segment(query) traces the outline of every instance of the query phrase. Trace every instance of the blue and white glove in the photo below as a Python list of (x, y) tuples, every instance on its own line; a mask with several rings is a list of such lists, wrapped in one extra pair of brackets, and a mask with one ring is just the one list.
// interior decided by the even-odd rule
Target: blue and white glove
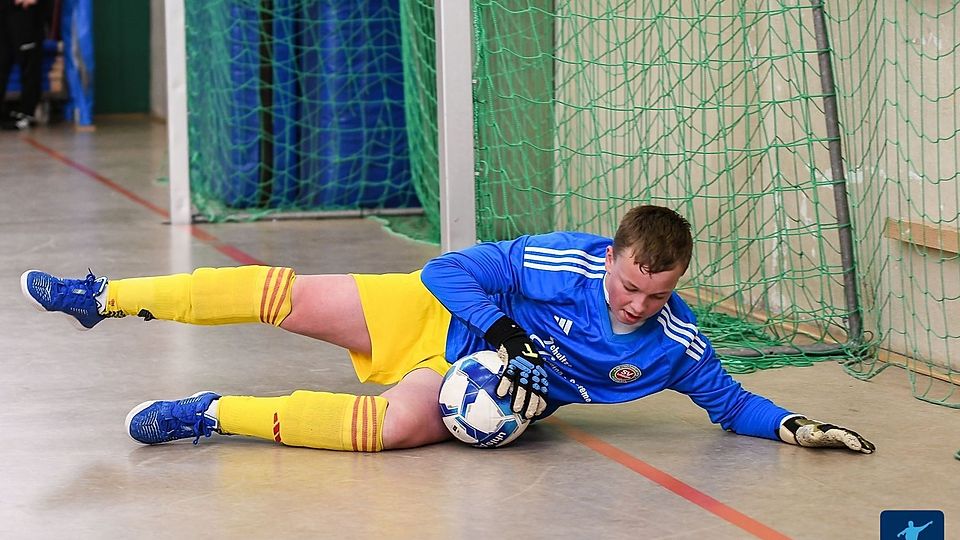
[(507, 317), (501, 317), (485, 334), (486, 340), (496, 347), (500, 356), (507, 363), (496, 390), (499, 397), (512, 396), (510, 409), (527, 419), (531, 419), (543, 413), (547, 407), (548, 379), (537, 348), (531, 341), (527, 333), (513, 321)]
[(497, 388), (498, 397), (504, 397), (508, 394), (512, 394), (512, 410), (526, 418), (531, 419), (543, 413), (547, 406), (548, 382), (546, 372), (541, 364), (532, 362), (526, 355), (518, 355), (509, 360)]
[(779, 428), (779, 437), (785, 442), (805, 447), (826, 447), (845, 448), (850, 450), (867, 454), (873, 453), (876, 448), (874, 444), (868, 441), (854, 431), (843, 427), (811, 420), (799, 415), (786, 417)]

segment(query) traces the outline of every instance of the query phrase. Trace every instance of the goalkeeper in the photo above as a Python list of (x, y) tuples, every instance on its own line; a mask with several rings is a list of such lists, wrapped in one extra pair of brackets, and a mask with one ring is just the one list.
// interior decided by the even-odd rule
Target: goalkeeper
[(558, 232), (478, 245), (432, 259), (422, 270), (408, 274), (297, 275), (289, 268), (250, 266), (199, 269), (190, 274), (111, 280), (91, 274), (84, 279), (61, 279), (39, 271), (26, 271), (20, 280), (24, 295), (39, 309), (65, 313), (86, 329), (106, 319), (128, 316), (207, 325), (253, 322), (268, 324), (347, 348), (359, 381), (393, 385), (378, 397), (302, 390), (283, 397), (222, 396), (208, 391), (175, 401), (148, 401), (135, 407), (127, 417), (127, 431), (137, 442), (152, 444), (219, 433), (252, 436), (294, 446), (354, 451), (411, 448), (452, 438), (441, 419), (437, 399), (444, 374), (454, 360), (481, 349), (504, 350), (509, 361), (497, 392), (511, 397), (513, 409), (529, 418), (543, 418), (569, 403), (617, 403), (631, 401), (667, 389), (685, 393), (725, 430), (810, 447), (837, 447), (870, 454), (876, 447), (852, 430), (804, 418), (746, 390), (722, 368), (708, 339), (698, 330), (692, 312), (674, 290), (689, 264), (693, 245), (689, 223), (671, 209), (639, 205), (624, 216), (613, 239), (579, 232)]

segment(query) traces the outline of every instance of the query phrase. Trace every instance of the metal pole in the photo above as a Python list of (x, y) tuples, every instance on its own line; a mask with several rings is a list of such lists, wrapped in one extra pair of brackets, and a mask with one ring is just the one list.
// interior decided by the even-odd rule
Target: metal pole
[(439, 0), (434, 3), (435, 12), (438, 140), (440, 190), (441, 248), (443, 252), (464, 248), (476, 243), (476, 216), (472, 63), (472, 16), (470, 0)]
[(812, 0), (813, 8), (814, 27), (817, 45), (827, 133), (832, 175), (833, 190), (836, 208), (845, 294), (845, 301), (847, 310), (848, 344), (860, 344), (863, 340), (863, 328), (862, 313), (859, 300), (853, 239), (845, 174), (843, 167), (835, 83), (833, 73), (829, 42), (826, 29), (822, 0)]

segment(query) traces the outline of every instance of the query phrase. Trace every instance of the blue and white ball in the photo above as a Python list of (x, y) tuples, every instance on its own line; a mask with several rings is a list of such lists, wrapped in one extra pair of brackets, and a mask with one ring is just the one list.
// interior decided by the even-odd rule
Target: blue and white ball
[(480, 351), (460, 359), (450, 367), (444, 378), (439, 395), (439, 406), (444, 424), (457, 439), (477, 447), (488, 448), (503, 446), (518, 438), (529, 425), (527, 420), (511, 411), (509, 395), (501, 399), (495, 393), (505, 364), (494, 351)]

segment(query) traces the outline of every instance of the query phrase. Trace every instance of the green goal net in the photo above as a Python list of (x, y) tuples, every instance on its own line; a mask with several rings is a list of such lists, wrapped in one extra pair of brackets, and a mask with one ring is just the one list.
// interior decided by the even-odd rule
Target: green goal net
[(848, 370), (858, 377), (869, 377), (892, 364), (906, 367), (917, 398), (960, 408), (960, 362), (960, 255), (960, 184), (958, 180), (960, 135), (958, 52), (960, 48), (960, 1), (938, 2), (830, 2), (828, 10), (840, 104), (841, 131), (856, 229), (862, 304), (876, 334), (879, 354), (848, 365)]
[[(843, 318), (847, 317), (827, 143), (814, 35), (805, 19), (811, 9), (751, 9), (744, 2), (590, 3), (540, 1), (532, 3), (475, 2), (478, 26), (476, 103), (478, 167), (483, 182), (479, 198), (480, 236), (489, 239), (557, 229), (573, 229), (611, 235), (625, 210), (639, 203), (661, 204), (679, 210), (692, 223), (698, 250), (681, 291), (699, 313), (700, 322), (718, 349), (759, 350), (774, 346), (837, 343), (836, 353), (846, 355)], [(810, 363), (820, 355), (800, 354), (726, 355), (730, 370), (742, 371), (788, 363)]]
[(331, 0), (217, 0), (185, 3), (191, 192), (194, 205), (208, 219), (219, 220), (281, 212), (322, 212), (342, 216), (352, 210), (397, 213), (420, 206), (411, 177), (406, 127), (399, 0), (369, 0), (362, 2), (335, 2)]
[[(800, 0), (779, 2), (699, 0), (603, 2), (476, 0), (472, 3), (474, 26), (474, 100), (478, 230), (482, 241), (565, 228), (610, 235), (626, 208), (649, 202), (675, 208), (692, 222), (697, 246), (694, 261), (680, 290), (700, 316), (700, 324), (719, 349), (729, 370), (736, 372), (829, 359), (840, 360), (851, 374), (868, 378), (887, 365), (908, 365), (918, 398), (956, 405), (958, 326), (960, 286), (957, 252), (957, 81), (953, 66), (958, 46), (956, 6), (939, 3), (936, 12), (909, 2), (831, 2), (825, 15), (836, 79), (843, 175), (835, 179), (827, 127), (818, 44), (814, 30), (815, 3)], [(427, 81), (433, 75), (432, 2), (406, 1), (404, 47), (407, 72), (419, 73), (423, 103), (406, 106), (426, 129), (412, 161), (436, 162), (434, 90)], [(833, 188), (838, 181), (849, 196), (853, 244), (848, 258), (841, 255), (841, 220)], [(417, 177), (424, 205), (436, 218), (435, 171)], [(860, 317), (862, 332), (849, 336), (850, 317)], [(860, 284), (853, 290), (845, 285), (844, 272), (852, 271)], [(783, 346), (796, 350), (772, 354), (758, 352)]]

